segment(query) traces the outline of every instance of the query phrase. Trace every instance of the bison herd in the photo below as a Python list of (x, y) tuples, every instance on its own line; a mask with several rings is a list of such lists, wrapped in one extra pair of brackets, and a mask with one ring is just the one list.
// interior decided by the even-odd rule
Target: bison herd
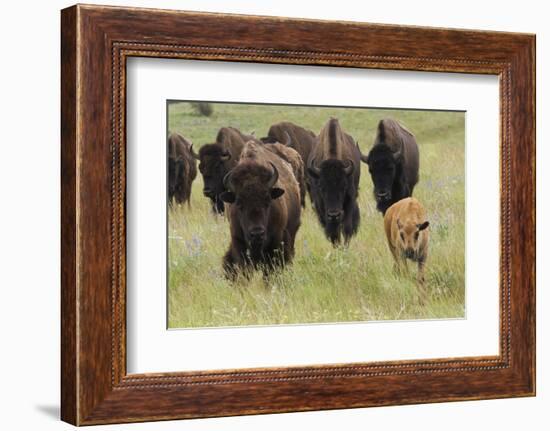
[(271, 126), (266, 137), (257, 138), (252, 134), (244, 134), (232, 126), (219, 129), (215, 142), (206, 144), (196, 153), (191, 142), (178, 134), (170, 134), (168, 138), (168, 204), (190, 202), (191, 186), (197, 174), (196, 162), (203, 179), (203, 195), (211, 201), (213, 212), (228, 216), (231, 241), (222, 263), (227, 278), (234, 279), (240, 274), (248, 275), (251, 269), (261, 269), (266, 276), (274, 269), (290, 263), (293, 259), (295, 238), (301, 223), (301, 213), (306, 204), (306, 194), (327, 238), (335, 247), (343, 243), (346, 247), (359, 229), (360, 211), (357, 203), (362, 162), (367, 165), (373, 184), (376, 207), (384, 216), (384, 225), (389, 247), (395, 261), (395, 267), (399, 272), (408, 258), (418, 264), (417, 280), (420, 286), (424, 286), (424, 268), (428, 251), (428, 224), (425, 211), (419, 201), (411, 197), (419, 176), (419, 150), (414, 135), (393, 119), (384, 119), (379, 122), (374, 144), (367, 155), (362, 154), (355, 139), (344, 130), (336, 118), (330, 118), (318, 134), (290, 122), (281, 122)]

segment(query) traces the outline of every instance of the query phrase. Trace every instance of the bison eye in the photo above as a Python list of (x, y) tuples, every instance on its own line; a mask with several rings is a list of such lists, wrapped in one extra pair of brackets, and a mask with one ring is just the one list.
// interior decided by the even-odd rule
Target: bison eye
[(400, 236), (403, 241), (405, 240), (405, 238), (403, 232), (400, 232)]
[(414, 238), (416, 239), (414, 240), (418, 240), (419, 236), (419, 232), (416, 232)]

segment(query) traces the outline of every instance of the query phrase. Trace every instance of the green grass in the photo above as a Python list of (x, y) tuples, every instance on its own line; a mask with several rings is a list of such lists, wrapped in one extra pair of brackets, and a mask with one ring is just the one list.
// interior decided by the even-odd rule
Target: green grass
[(430, 223), (430, 254), (427, 264), (427, 280), (428, 300), (421, 304), (415, 283), (416, 266), (409, 262), (409, 273), (398, 277), (393, 271), (393, 262), (384, 235), (382, 215), (376, 211), (371, 182), (366, 165), (361, 165), (360, 199), (361, 224), (358, 235), (353, 238), (348, 249), (334, 249), (324, 235), (309, 202), (302, 216), (302, 225), (296, 237), (296, 255), (293, 265), (274, 275), (266, 283), (259, 273), (251, 279), (231, 283), (224, 278), (221, 263), (229, 242), (228, 222), (224, 217), (212, 214), (209, 201), (202, 196), (202, 180), (200, 173), (193, 184), (191, 205), (177, 207), (169, 211), (169, 284), (168, 288), (169, 324), (170, 328), (280, 324), (463, 317), (465, 292), (465, 134), (464, 113), (369, 109), (355, 109), (258, 105), (214, 104), (214, 113), (209, 117), (200, 116), (186, 103), (173, 103), (169, 109), (169, 129), (192, 140), (195, 149), (206, 143), (212, 143), (220, 127), (233, 126), (247, 133), (254, 131), (258, 137), (266, 135), (270, 125), (278, 121), (289, 120), (318, 132), (330, 116), (338, 117), (345, 130), (357, 139), (364, 154), (373, 143), (377, 124), (382, 117), (393, 117), (406, 125), (416, 136), (420, 149), (420, 180), (413, 195), (425, 205)]

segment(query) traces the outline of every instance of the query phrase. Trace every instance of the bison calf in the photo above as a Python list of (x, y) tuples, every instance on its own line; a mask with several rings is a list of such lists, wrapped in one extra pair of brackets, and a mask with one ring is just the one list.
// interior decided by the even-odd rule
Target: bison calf
[(417, 282), (421, 290), (421, 294), (425, 296), (424, 285), (425, 280), (424, 271), (428, 253), (429, 232), (428, 229), (429, 223), (426, 219), (426, 213), (419, 201), (414, 198), (405, 198), (390, 206), (386, 212), (384, 218), (384, 225), (389, 247), (395, 261), (396, 270), (400, 271), (404, 267), (406, 267), (406, 260), (409, 259), (418, 264)]

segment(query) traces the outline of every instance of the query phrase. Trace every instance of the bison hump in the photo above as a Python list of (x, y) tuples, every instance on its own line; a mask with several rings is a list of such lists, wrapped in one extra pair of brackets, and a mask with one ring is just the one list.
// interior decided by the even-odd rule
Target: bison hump
[(388, 118), (389, 119), (384, 119), (379, 122), (377, 136), (375, 143), (375, 145), (378, 144), (386, 145), (393, 152), (397, 152), (402, 150), (403, 146), (403, 133), (405, 133), (405, 129), (395, 120)]

